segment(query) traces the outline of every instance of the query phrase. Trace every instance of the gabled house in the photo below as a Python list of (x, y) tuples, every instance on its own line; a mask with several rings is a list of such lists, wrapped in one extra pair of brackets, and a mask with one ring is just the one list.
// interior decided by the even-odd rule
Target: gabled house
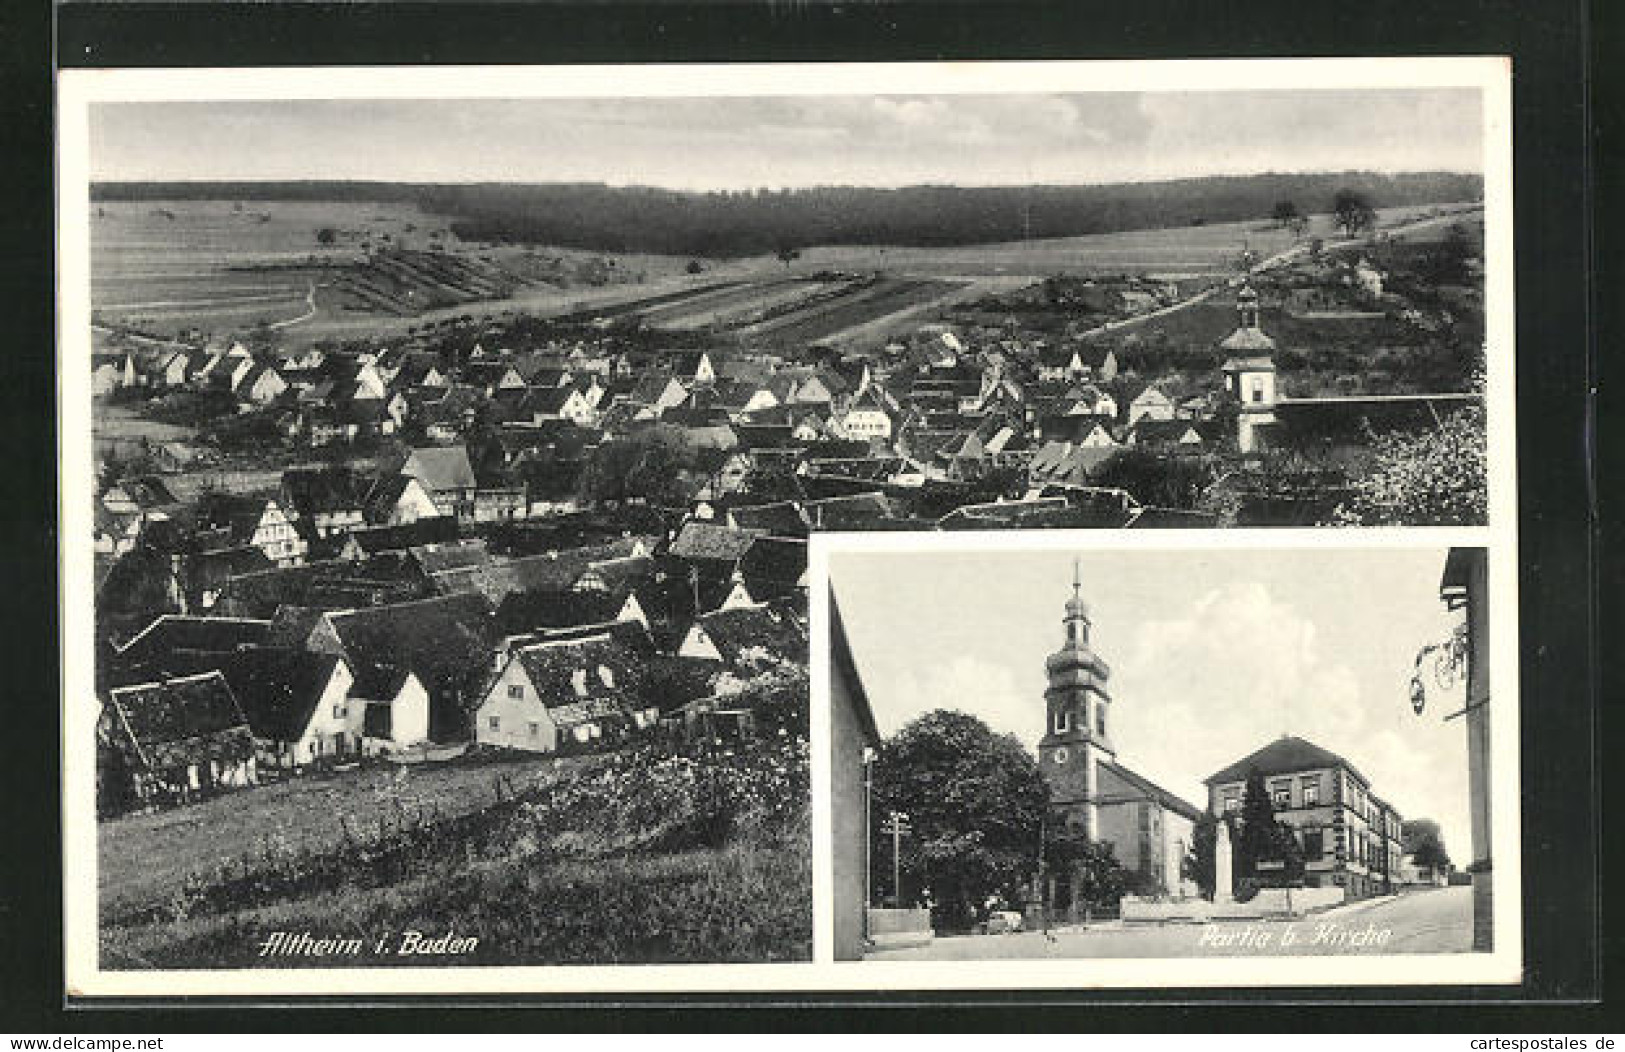
[(366, 496), (373, 482), (360, 472), (346, 466), (315, 468), (294, 467), (284, 471), (281, 484), (281, 495), (284, 505), (291, 510), (307, 538), (323, 538), (365, 525)]
[(640, 694), (644, 674), (635, 657), (606, 633), (585, 638), (550, 641), (518, 646), (508, 653), (476, 713), (475, 739), (480, 745), (544, 753), (589, 746), (653, 727), (658, 721), (658, 708), (645, 705)]
[(703, 351), (680, 352), (670, 356), (670, 365), (675, 376), (686, 383), (696, 385), (710, 385), (716, 381), (717, 375), (710, 355)]
[(430, 707), (428, 692), (416, 675), (404, 664), (387, 664), (364, 667), (357, 672), (349, 693), (350, 704), (360, 707), (362, 714), (361, 751), (368, 756), (381, 756), (423, 745), (429, 741)]
[(289, 516), (275, 499), (264, 497), (249, 497), (221, 492), (204, 493), (198, 503), (197, 526), (199, 530), (224, 530), (232, 546), (251, 545), (258, 548), (276, 565), (294, 565), (302, 560), (308, 547)]
[(125, 377), (125, 356), (117, 355), (98, 355), (93, 358), (91, 378), (91, 394), (96, 397), (106, 396), (126, 386)]
[(845, 413), (839, 417), (839, 426), (845, 438), (862, 440), (888, 439), (892, 436), (900, 408), (880, 387), (866, 383), (848, 405)]
[(527, 386), (524, 377), (512, 366), (503, 362), (481, 362), (467, 365), (462, 372), (462, 381), (482, 391), (485, 397), (490, 398), (501, 390), (522, 390)]
[(1087, 384), (1069, 391), (1066, 397), (1070, 403), (1065, 411), (1071, 415), (1082, 415), (1101, 416), (1114, 419), (1119, 415), (1119, 405), (1112, 396), (1093, 384)]
[(239, 701), (253, 731), (258, 766), (288, 769), (361, 755), (364, 706), (353, 703), (348, 695), (355, 679), (347, 662), (340, 656), (290, 648), (264, 647), (239, 650), (218, 658), (218, 666)]
[(267, 365), (255, 365), (240, 374), (233, 389), (239, 400), (261, 405), (265, 405), (275, 400), (288, 390), (288, 385), (274, 367)]
[(475, 493), (478, 485), (466, 447), (461, 444), (446, 446), (417, 447), (412, 450), (397, 473), (417, 479), (443, 514), (454, 515), (461, 519), (472, 518)]
[(1199, 425), (1194, 421), (1186, 419), (1176, 419), (1166, 420), (1143, 418), (1130, 429), (1127, 439), (1128, 445), (1157, 447), (1176, 446), (1192, 449), (1205, 448), (1206, 442)]
[(193, 356), (187, 351), (175, 351), (162, 359), (155, 378), (156, 385), (167, 387), (177, 387), (185, 385), (188, 375), (188, 368)]
[(759, 534), (693, 520), (686, 521), (669, 547), (668, 554), (675, 558), (725, 576), (731, 572)]
[(1087, 447), (1116, 448), (1119, 444), (1112, 432), (1116, 425), (1115, 417), (1076, 414), (1056, 417), (1047, 417), (1040, 421), (1039, 430), (1040, 438), (1047, 442), (1069, 442)]
[(1088, 486), (1095, 474), (1118, 453), (1118, 448), (1115, 443), (1108, 445), (1084, 445), (1070, 441), (1050, 441), (1042, 444), (1034, 454), (1028, 465), (1029, 485), (1037, 487), (1051, 484), (1074, 486)]
[(795, 616), (782, 606), (770, 603), (719, 610), (700, 616), (690, 628), (676, 652), (681, 657), (722, 661), (731, 668), (747, 667), (765, 658), (798, 661), (805, 659), (807, 638), (804, 628)]
[(689, 397), (688, 390), (673, 375), (656, 373), (646, 375), (639, 379), (629, 396), (629, 401), (648, 407), (658, 415), (666, 410), (683, 404)]
[(106, 810), (177, 801), (221, 788), (252, 785), (257, 781), (254, 739), (247, 720), (229, 686), (218, 670), (199, 674), (111, 689), (97, 723), (97, 765), (99, 805)]
[(1085, 360), (1084, 354), (1080, 348), (1055, 348), (1041, 351), (1038, 357), (1038, 377), (1041, 382), (1062, 381), (1094, 378), (1094, 370)]
[(470, 716), (481, 686), (489, 674), (494, 637), (492, 605), (478, 593), (462, 593), (367, 608), (324, 612), (307, 635), (305, 649), (342, 656), (355, 668), (384, 664), (405, 664), (418, 677), (430, 696), (430, 737), (437, 742), (466, 740), (472, 731)]
[(531, 388), (519, 406), (520, 414), (537, 423), (550, 420), (566, 420), (582, 427), (590, 427), (597, 416), (592, 405), (582, 392), (572, 387)]
[(1175, 403), (1157, 384), (1151, 384), (1139, 391), (1129, 403), (1127, 422), (1131, 427), (1143, 419), (1160, 420), (1173, 420), (1176, 415)]
[(425, 519), (444, 519), (455, 522), (454, 517), (442, 511), (441, 505), (435, 501), (419, 479), (408, 475), (386, 475), (379, 478), (369, 490), (363, 504), (363, 517), (368, 525), (389, 527), (410, 525)]

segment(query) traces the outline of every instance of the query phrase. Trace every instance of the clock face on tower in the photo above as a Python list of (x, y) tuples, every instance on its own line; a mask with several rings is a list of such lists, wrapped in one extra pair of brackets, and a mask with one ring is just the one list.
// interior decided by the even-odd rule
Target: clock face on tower
[(1064, 747), (1053, 750), (1052, 757), (1052, 761), (1058, 765), (1065, 764), (1069, 758), (1069, 750)]

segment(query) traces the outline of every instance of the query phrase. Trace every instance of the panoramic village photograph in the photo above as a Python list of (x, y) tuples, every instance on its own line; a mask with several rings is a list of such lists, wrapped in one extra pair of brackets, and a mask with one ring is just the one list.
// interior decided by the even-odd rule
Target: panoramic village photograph
[(829, 562), (836, 958), (887, 961), (1047, 958), (1461, 953), (1492, 950), (1487, 558), (1484, 548), (1135, 550), (951, 549), (831, 550)]
[[(64, 498), (93, 506), (93, 535), (70, 539), (94, 566), (94, 685), (95, 737), (69, 746), (95, 768), (99, 960), (102, 970), (805, 961), (812, 957), (808, 536), (826, 532), (1485, 524), (1484, 102), (1477, 88), (1015, 94), (92, 102), (88, 116), (89, 388), (95, 476)], [(1082, 708), (1040, 748), (1084, 758), (1077, 796), (1028, 753), (1047, 721), (1042, 678), (1021, 694), (1020, 744), (986, 740), (1026, 773), (985, 877), (957, 885), (928, 878), (928, 815), (914, 812), (850, 910), (869, 953), (867, 909), (913, 933), (1058, 926), (1196, 901), (1270, 901), (1308, 872), (1291, 908), (1432, 888), (1402, 903), (1470, 920), (1465, 788), (1435, 799), (1391, 778), (1368, 727), (1319, 738), (1305, 715), (1286, 738), (1248, 721), (1210, 770), (1130, 768), (1143, 754), (1203, 757), (1181, 724), (1121, 735), (1125, 764), (1101, 761)], [(1361, 836), (1325, 826), (1314, 861), (1288, 863), (1289, 883), (1260, 885), (1259, 826), (1226, 824), (1263, 806), (1250, 771), (1312, 761)], [(1117, 604), (1086, 558), (1076, 595), (1067, 566), (1023, 596), (1036, 640), (1060, 646), (1066, 602)], [(1155, 865), (1095, 823), (1097, 777), (1156, 804)], [(861, 659), (876, 617), (849, 573), (836, 587), (884, 734), (878, 778), (901, 732)], [(974, 722), (987, 685), (969, 677), (905, 716), (921, 734), (985, 735), (982, 724), (932, 727), (937, 705)], [(1213, 891), (1215, 837), (1236, 884)], [(1146, 714), (1174, 700), (1140, 693), (1121, 707)], [(954, 667), (940, 637), (913, 655)], [(1439, 592), (1440, 553), (1414, 581)], [(984, 627), (986, 609), (935, 610)], [(1238, 698), (1187, 718), (1221, 722)]]

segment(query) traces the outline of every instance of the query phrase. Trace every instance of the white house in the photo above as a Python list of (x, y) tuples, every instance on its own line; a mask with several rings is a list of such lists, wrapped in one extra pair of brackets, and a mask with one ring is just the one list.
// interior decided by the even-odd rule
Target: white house
[(421, 519), (437, 517), (443, 513), (423, 484), (414, 476), (397, 475), (380, 477), (366, 497), (363, 516), (373, 525), (403, 525), (416, 522)]
[(362, 709), (363, 733), (361, 748), (365, 756), (385, 755), (429, 742), (430, 731), (430, 698), (420, 679), (409, 669), (401, 665), (381, 665), (364, 669), (351, 687), (349, 698)]
[(1086, 385), (1080, 389), (1070, 393), (1076, 399), (1068, 409), (1068, 415), (1098, 415), (1116, 418), (1119, 411), (1118, 403), (1112, 396), (1093, 385)]
[(1174, 402), (1154, 384), (1145, 388), (1130, 402), (1128, 422), (1131, 426), (1143, 419), (1160, 420), (1173, 420), (1176, 414)]
[(348, 663), (337, 655), (274, 647), (243, 648), (221, 657), (221, 670), (246, 715), (255, 740), (258, 766), (288, 769), (361, 755), (365, 706), (349, 697), (355, 679)]
[(288, 389), (288, 385), (274, 368), (267, 366), (256, 366), (239, 375), (234, 390), (239, 399), (261, 405), (274, 401)]
[(848, 438), (859, 440), (876, 439), (891, 439), (894, 427), (893, 411), (887, 406), (884, 394), (876, 387), (870, 386), (854, 399), (840, 423), (841, 429)]
[(658, 722), (658, 709), (643, 705), (637, 694), (638, 673), (630, 654), (608, 635), (533, 643), (513, 648), (502, 661), (501, 668), (476, 712), (475, 739), (479, 745), (546, 753), (587, 746), (630, 729), (644, 729)]
[(591, 427), (596, 415), (593, 405), (581, 391), (570, 387), (533, 389), (523, 402), (523, 408), (529, 411), (533, 422), (540, 423), (545, 421), (563, 419), (584, 427)]

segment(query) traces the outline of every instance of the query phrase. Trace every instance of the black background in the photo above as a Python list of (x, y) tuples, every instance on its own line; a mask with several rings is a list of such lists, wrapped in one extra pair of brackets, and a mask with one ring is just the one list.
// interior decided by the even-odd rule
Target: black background
[[(19, 1032), (456, 1029), (861, 1029), (1286, 1030), (1309, 1042), (1316, 1031), (1445, 1030), (1483, 1034), (1535, 1029), (1588, 1036), (1623, 1029), (1604, 1003), (1602, 962), (1618, 945), (1601, 941), (1599, 902), (1605, 808), (1618, 763), (1598, 762), (1618, 720), (1603, 688), (1599, 646), (1623, 639), (1616, 619), (1600, 634), (1599, 603), (1615, 614), (1620, 575), (1598, 576), (1599, 508), (1609, 492), (1589, 453), (1598, 421), (1588, 392), (1601, 381), (1594, 319), (1615, 320), (1625, 280), (1592, 219), (1614, 213), (1597, 195), (1619, 184), (1613, 135), (1625, 133), (1617, 87), (1618, 17), (1580, 3), (1394, 0), (1137, 0), (1131, 3), (1016, 3), (318, 4), (0, 4), (1, 89), (8, 111), (0, 133), (9, 251), (0, 256), (1, 427), (10, 462), (0, 485), (0, 586), (7, 598), (0, 732), (0, 1030)], [(153, 1006), (66, 1003), (61, 976), (58, 730), (51, 173), (52, 34), (60, 67), (82, 67), (1119, 58), (1506, 54), (1513, 56), (1517, 267), (1525, 932), (1526, 980), (1522, 988), (1397, 989), (902, 995), (739, 998), (442, 1000), (427, 1004), (371, 998), (366, 1012), (343, 1000), (286, 1008), (175, 1002)], [(1388, 1001), (1379, 1011), (1347, 1001)]]

